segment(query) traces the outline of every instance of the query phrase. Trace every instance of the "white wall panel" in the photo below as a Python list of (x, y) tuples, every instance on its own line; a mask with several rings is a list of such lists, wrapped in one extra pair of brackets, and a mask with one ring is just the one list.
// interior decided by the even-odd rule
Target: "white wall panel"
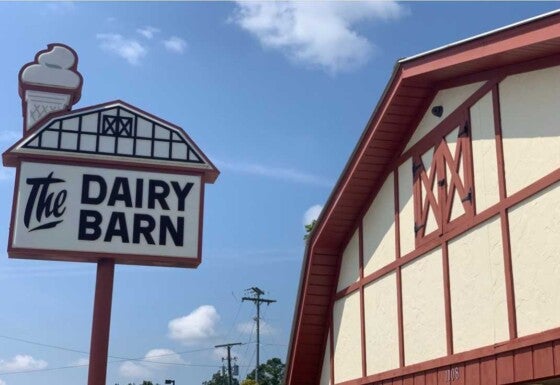
[(474, 183), (477, 213), (489, 207), (495, 204), (499, 201), (499, 194), (496, 145), (492, 95), (490, 92), (470, 108), (471, 123)]
[(398, 169), (399, 206), (399, 221), (400, 243), (401, 256), (406, 254), (414, 250), (415, 246), (414, 219), (413, 185), (412, 166), (412, 159), (409, 159), (402, 164)]
[(395, 227), (394, 218), (395, 214), (394, 205), (394, 179), (393, 174), (390, 174), (384, 183), (363, 219), (364, 275), (368, 275), (372, 273), (395, 260)]
[(404, 335), (405, 364), (408, 365), (432, 359), (446, 355), (445, 313), (444, 306), (443, 272), (441, 248), (437, 248), (403, 267), (402, 274), (403, 329)]
[(560, 291), (559, 287), (560, 277), (560, 183), (557, 183), (537, 195), (521, 203), (510, 210), (509, 215), (513, 272), (518, 332), (519, 336), (528, 335), (560, 326)]
[(560, 66), (540, 70), (511, 76), (505, 79), (500, 85), (500, 99), (507, 191), (510, 195), (560, 167)]
[(329, 344), (330, 338), (330, 332), (327, 338), (327, 342), (323, 360), (322, 368), (321, 370), (320, 385), (332, 385), (332, 382), (330, 376), (330, 342)]
[(399, 367), (398, 315), (397, 302), (396, 279), (396, 273), (393, 272), (387, 275), (365, 287), (364, 292), (364, 302), (366, 333), (366, 352), (367, 374), (369, 375), (397, 368)]
[(497, 217), (471, 230), (449, 243), (448, 247), (453, 335), (453, 345), (455, 353), (461, 352), (507, 340), (509, 336), (506, 292), (505, 287), (505, 273), (503, 259), (503, 251), (500, 219)]
[(359, 232), (357, 229), (343, 252), (337, 290), (340, 290), (359, 280)]
[(334, 306), (334, 374), (336, 383), (361, 377), (362, 371), (361, 344), (360, 299), (360, 292), (355, 293), (337, 301)]

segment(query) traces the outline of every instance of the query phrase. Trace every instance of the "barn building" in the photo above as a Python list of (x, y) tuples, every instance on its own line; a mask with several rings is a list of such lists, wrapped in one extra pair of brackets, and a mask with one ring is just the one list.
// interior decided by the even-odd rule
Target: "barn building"
[(560, 384), (560, 12), (556, 11), (396, 62), (389, 82), (311, 234), (305, 253), (287, 362), (286, 385), (431, 385)]

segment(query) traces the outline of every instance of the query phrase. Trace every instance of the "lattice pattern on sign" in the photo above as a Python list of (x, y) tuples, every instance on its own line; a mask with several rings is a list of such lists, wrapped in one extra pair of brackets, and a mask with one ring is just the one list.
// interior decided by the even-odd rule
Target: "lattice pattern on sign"
[(179, 130), (161, 124), (151, 119), (120, 106), (112, 106), (104, 108), (54, 120), (24, 143), (22, 147), (28, 149), (53, 150), (51, 151), (112, 155), (128, 157), (175, 161), (198, 164), (205, 164), (204, 160)]
[(33, 121), (37, 121), (49, 113), (58, 109), (58, 105), (56, 105), (34, 104), (33, 104), (29, 107), (30, 109), (30, 115), (33, 120)]

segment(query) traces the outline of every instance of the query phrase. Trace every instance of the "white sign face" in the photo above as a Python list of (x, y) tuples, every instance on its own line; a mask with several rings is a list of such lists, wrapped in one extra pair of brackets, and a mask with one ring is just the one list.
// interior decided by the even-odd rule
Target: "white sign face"
[(202, 182), (200, 176), (161, 173), (29, 162), (22, 161), (19, 171), (19, 183), (16, 204), (11, 248), (71, 251), (78, 253), (107, 253), (112, 256), (127, 255), (186, 258), (195, 259), (199, 257)]

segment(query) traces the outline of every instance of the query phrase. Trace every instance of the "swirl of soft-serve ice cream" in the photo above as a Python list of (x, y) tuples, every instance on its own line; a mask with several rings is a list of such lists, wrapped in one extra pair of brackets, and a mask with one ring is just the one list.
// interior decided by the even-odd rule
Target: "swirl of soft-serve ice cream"
[(81, 77), (74, 68), (77, 60), (75, 53), (63, 46), (57, 45), (52, 45), (48, 51), (39, 55), (35, 63), (27, 66), (21, 74), (21, 83), (33, 85), (67, 89), (73, 90), (78, 89), (81, 85)]
[(77, 103), (81, 96), (82, 82), (82, 77), (77, 70), (78, 58), (74, 50), (63, 44), (49, 44), (46, 50), (38, 52), (34, 61), (23, 66), (19, 74), (19, 94), (23, 101), (22, 106), (24, 118), (24, 131), (31, 129), (35, 124), (50, 115), (64, 110), (69, 111), (73, 105)]

